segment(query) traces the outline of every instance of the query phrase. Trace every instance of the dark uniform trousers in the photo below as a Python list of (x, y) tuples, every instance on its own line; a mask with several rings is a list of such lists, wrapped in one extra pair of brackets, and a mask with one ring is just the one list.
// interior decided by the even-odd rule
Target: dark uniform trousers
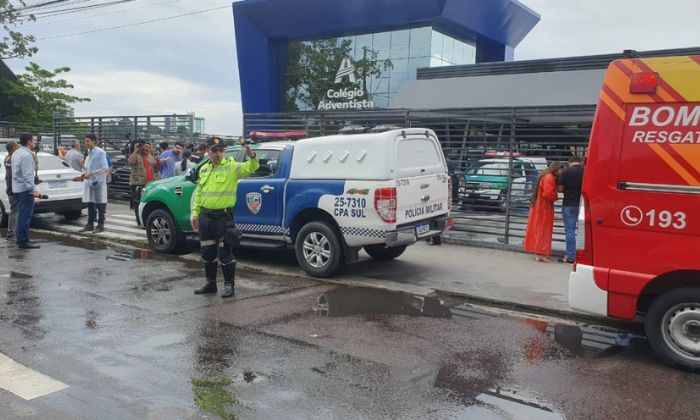
[(223, 266), (227, 266), (236, 262), (233, 252), (233, 247), (237, 239), (232, 232), (235, 231), (235, 224), (233, 220), (231, 212), (226, 210), (208, 210), (202, 209), (200, 216), (199, 235), (202, 252), (202, 260), (206, 263), (215, 263), (217, 260)]
[(240, 237), (239, 231), (235, 227), (231, 210), (209, 210), (203, 209), (200, 214), (199, 234), (202, 253), (202, 258), (205, 263), (206, 284), (195, 291), (195, 294), (204, 294), (217, 292), (216, 277), (218, 267), (217, 260), (221, 265), (224, 278), (224, 291), (221, 296), (227, 298), (234, 295), (236, 262), (233, 252), (233, 246), (238, 244)]

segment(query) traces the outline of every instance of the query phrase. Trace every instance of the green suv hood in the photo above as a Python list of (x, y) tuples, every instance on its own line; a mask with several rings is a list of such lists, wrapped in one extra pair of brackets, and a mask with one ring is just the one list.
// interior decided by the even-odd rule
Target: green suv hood
[(154, 181), (148, 184), (144, 189), (142, 195), (142, 201), (146, 198), (148, 194), (150, 194), (155, 191), (162, 190), (172, 190), (176, 186), (181, 185), (187, 182), (185, 176), (178, 176), (172, 177), (167, 179)]
[(467, 175), (469, 176), (465, 176), (467, 183), (478, 183), (476, 184), (490, 183), (492, 189), (507, 189), (508, 182), (508, 178), (503, 176), (472, 175)]

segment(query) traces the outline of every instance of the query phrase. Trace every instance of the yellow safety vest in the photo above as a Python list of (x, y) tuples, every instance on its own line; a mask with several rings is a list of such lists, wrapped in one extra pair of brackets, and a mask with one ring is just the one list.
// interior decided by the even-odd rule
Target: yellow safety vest
[(194, 199), (192, 209), (192, 216), (199, 217), (202, 208), (212, 210), (217, 210), (233, 208), (236, 202), (237, 185), (239, 180), (252, 174), (260, 167), (257, 156), (247, 162), (243, 163), (238, 163), (232, 158), (224, 158), (218, 165), (214, 166), (210, 160), (199, 169), (198, 184), (194, 193)]

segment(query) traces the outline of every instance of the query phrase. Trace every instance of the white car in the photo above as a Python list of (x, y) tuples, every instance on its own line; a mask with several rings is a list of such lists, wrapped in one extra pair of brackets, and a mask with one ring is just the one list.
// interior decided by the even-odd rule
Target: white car
[[(41, 152), (37, 153), (39, 164), (38, 177), (42, 181), (37, 187), (38, 191), (48, 197), (48, 199), (36, 199), (35, 206), (35, 213), (56, 213), (62, 215), (68, 220), (78, 219), (84, 206), (82, 202), (83, 185), (82, 181), (74, 181), (74, 178), (80, 176), (80, 172), (76, 171), (65, 162), (52, 154)], [(4, 165), (0, 165), (0, 225), (6, 226), (10, 207), (6, 190)], [(7, 154), (4, 150), (0, 153), (0, 161), (4, 161)]]

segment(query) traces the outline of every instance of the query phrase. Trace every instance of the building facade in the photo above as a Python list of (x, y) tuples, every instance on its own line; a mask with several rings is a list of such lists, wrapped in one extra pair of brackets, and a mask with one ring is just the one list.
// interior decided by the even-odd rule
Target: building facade
[(260, 113), (320, 110), (360, 110), (390, 108), (406, 81), (416, 80), (418, 68), (448, 66), (512, 60), (514, 49), (539, 21), (539, 15), (515, 0), (247, 0), (234, 3), (233, 8), (243, 107), (244, 113)]

